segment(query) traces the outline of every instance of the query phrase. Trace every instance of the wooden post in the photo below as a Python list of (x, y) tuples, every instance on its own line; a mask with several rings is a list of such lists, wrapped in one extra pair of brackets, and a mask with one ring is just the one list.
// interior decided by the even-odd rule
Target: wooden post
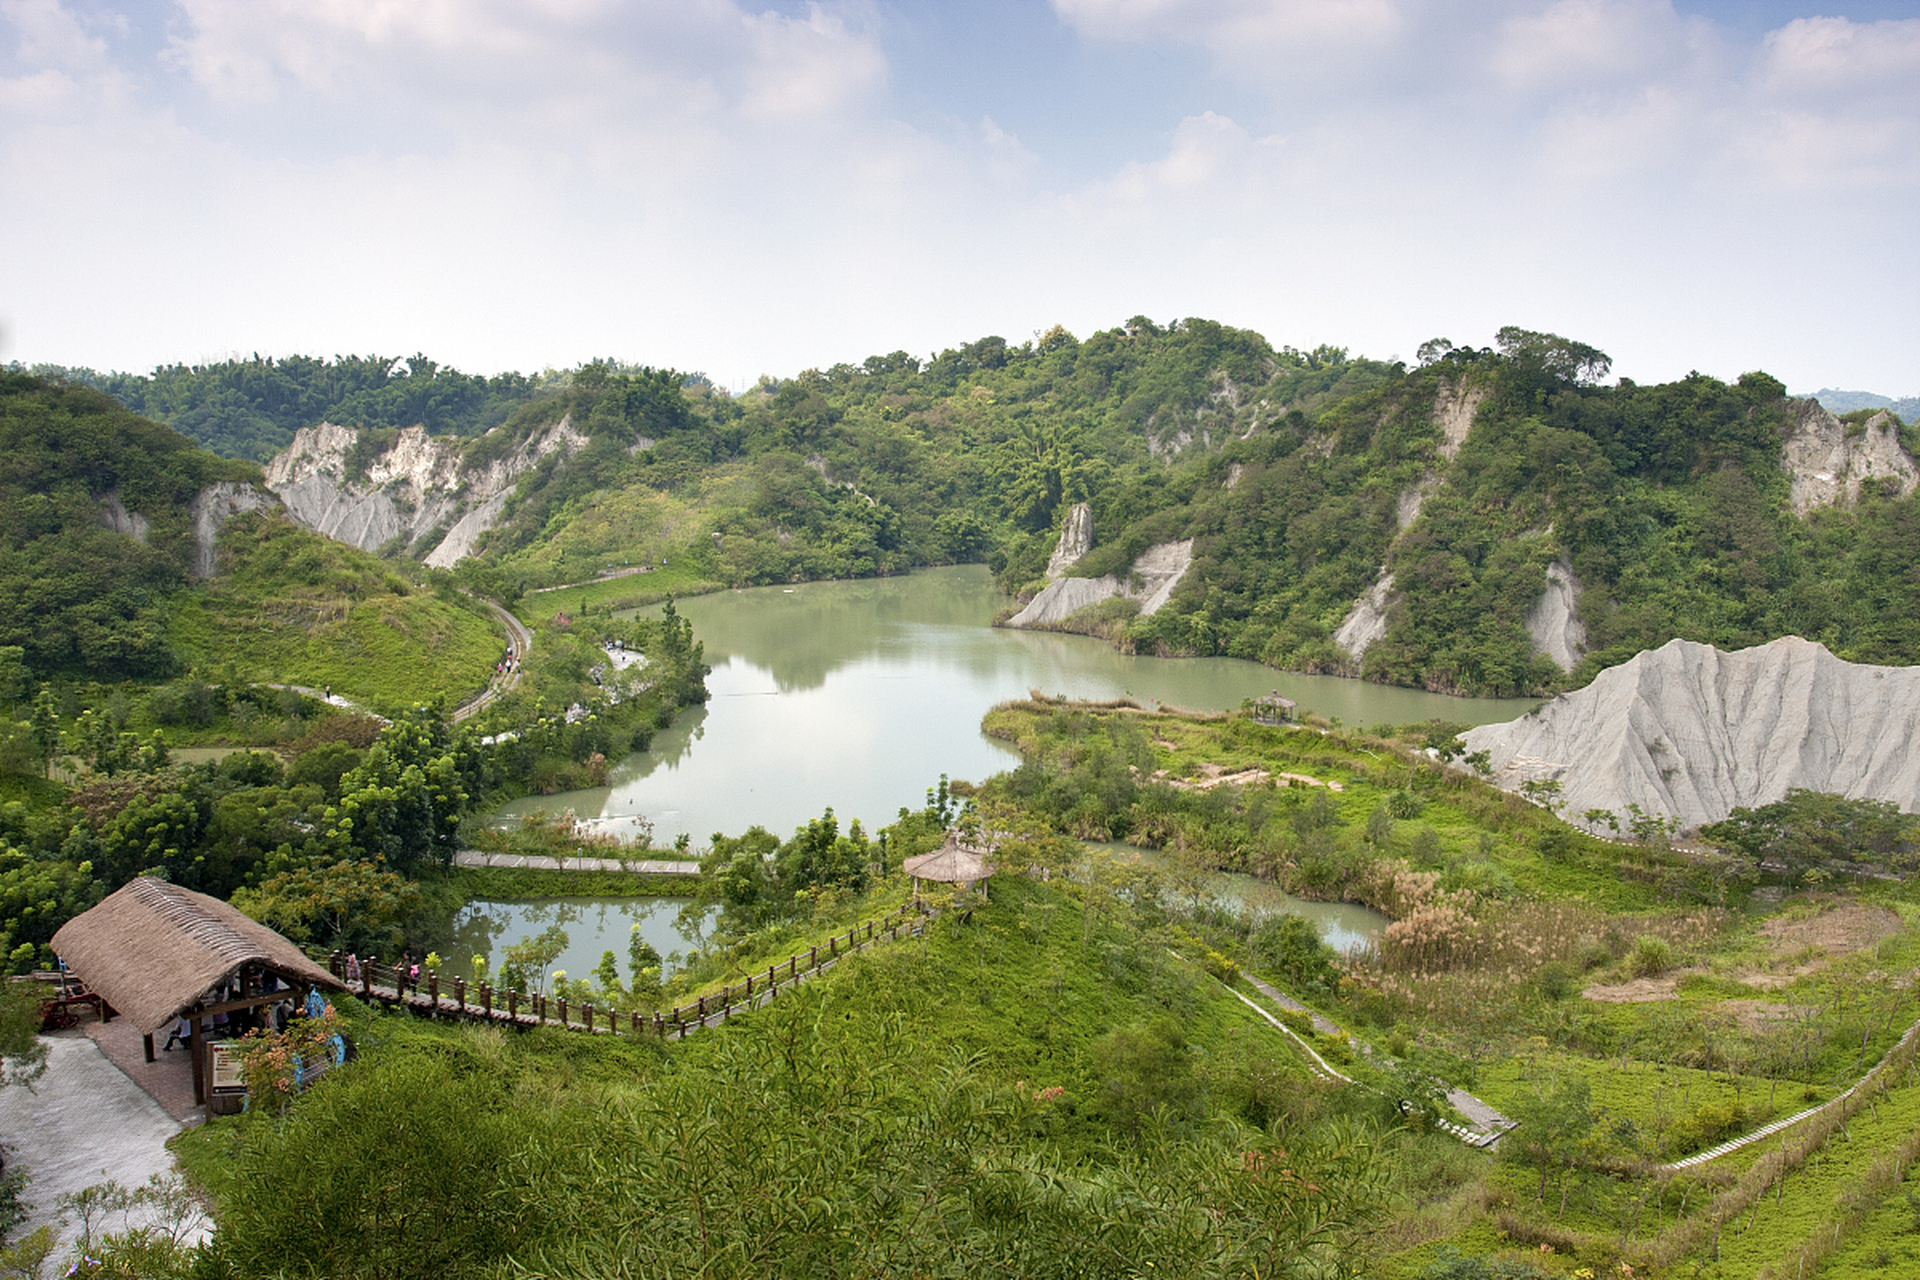
[(666, 1037), (665, 1021), (662, 1015), (656, 1011), (653, 1016), (653, 1027), (656, 1034), (663, 1039)]
[(489, 984), (482, 982), (480, 988), (480, 992), (484, 1013), (490, 1022), (493, 1016), (493, 990)]
[(753, 991), (753, 975), (748, 973), (745, 983), (745, 998), (751, 1003)]
[(810, 961), (809, 966), (810, 970), (818, 967), (817, 946), (812, 946), (810, 949)]
[(770, 989), (776, 985), (775, 970), (775, 966), (770, 964), (767, 977), (767, 983)]
[(336, 949), (330, 952), (328, 960), (328, 970), (337, 978), (344, 978), (344, 962), (340, 951)]
[(838, 936), (831, 936), (829, 941), (830, 951), (830, 958), (837, 958), (837, 948)]
[(374, 961), (370, 958), (362, 967), (361, 974), (363, 987), (362, 996), (370, 1001), (372, 986)]
[(508, 991), (508, 1014), (510, 1019), (517, 1021), (517, 1007), (520, 993), (516, 987)]
[(152, 1032), (143, 1035), (142, 1039), (145, 1062), (154, 1063), (156, 1058)]
[(697, 1002), (697, 1008), (699, 1020), (704, 1021), (707, 1013), (704, 996), (699, 996)]
[(455, 977), (455, 997), (460, 1013), (464, 1018), (466, 1011), (466, 980), (462, 977)]
[(206, 1078), (207, 1066), (203, 1056), (204, 1052), (205, 1030), (197, 1005), (190, 1015), (192, 1033), (189, 1046), (192, 1068), (194, 1099), (196, 1106), (206, 1103)]
[(439, 1009), (439, 995), (437, 971), (428, 971), (428, 988), (429, 1000), (437, 1017)]
[(584, 1021), (586, 1031), (591, 1034), (593, 1030), (593, 1005), (589, 1002), (584, 1002), (581, 1009), (581, 1015)]
[(789, 978), (791, 979), (797, 976), (797, 972), (796, 968), (797, 962), (797, 956), (790, 956), (789, 967)]
[(568, 1024), (568, 1001), (563, 997), (557, 1001), (558, 1006), (559, 1022), (564, 1029)]

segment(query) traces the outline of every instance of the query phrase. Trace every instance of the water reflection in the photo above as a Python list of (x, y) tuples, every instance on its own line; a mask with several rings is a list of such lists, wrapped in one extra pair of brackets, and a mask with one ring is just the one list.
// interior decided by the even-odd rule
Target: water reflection
[[(1201, 882), (1202, 889), (1214, 903), (1234, 909), (1250, 911), (1256, 918), (1269, 914), (1299, 915), (1314, 924), (1324, 942), (1345, 955), (1369, 945), (1390, 921), (1382, 912), (1354, 903), (1313, 901), (1296, 897), (1272, 883), (1244, 873), (1208, 871)], [(1141, 849), (1123, 843), (1083, 841), (1088, 850), (1157, 868), (1170, 869), (1173, 865), (1161, 852)]]
[(1276, 688), (1308, 709), (1352, 723), (1405, 722), (1439, 717), (1473, 724), (1513, 718), (1535, 705), (1527, 700), (1458, 699), (1330, 677), (1302, 676), (1232, 659), (1165, 659), (1129, 656), (1090, 638), (992, 629), (987, 622), (1004, 603), (983, 566), (961, 566), (895, 578), (725, 592), (679, 602), (714, 666), (709, 707), (686, 715), (655, 739), (655, 750), (630, 757), (616, 768), (607, 787), (519, 801), (501, 812), (507, 821), (529, 808), (570, 809), (584, 819), (602, 819), (613, 834), (634, 835), (643, 817), (662, 843), (683, 832), (699, 842), (758, 823), (783, 836), (830, 804), (840, 816), (884, 825), (902, 806), (916, 806), (940, 774), (979, 781), (1016, 763), (1013, 753), (979, 733), (980, 718), (992, 705), (1035, 689), (1090, 700), (1121, 696), (1197, 709), (1224, 709)]
[[(435, 946), (445, 960), (442, 978), (473, 977), (472, 955), (489, 956), (491, 969), (497, 972), (509, 948), (557, 925), (568, 935), (568, 944), (551, 966), (577, 978), (592, 976), (606, 950), (614, 952), (622, 981), (630, 980), (628, 954), (632, 927), (639, 924), (642, 937), (664, 958), (696, 949), (701, 939), (682, 932), (678, 921), (687, 898), (629, 898), (609, 899), (578, 897), (512, 902), (471, 901), (457, 913), (444, 940)], [(669, 959), (663, 977), (675, 968)]]

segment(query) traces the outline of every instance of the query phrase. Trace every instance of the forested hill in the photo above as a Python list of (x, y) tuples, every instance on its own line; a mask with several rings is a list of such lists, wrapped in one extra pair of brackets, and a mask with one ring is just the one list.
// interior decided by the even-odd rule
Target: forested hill
[[(1598, 669), (1677, 636), (1734, 648), (1797, 632), (1861, 662), (1920, 662), (1920, 524), (1914, 509), (1913, 431), (1869, 410), (1835, 419), (1761, 372), (1729, 384), (1698, 374), (1664, 386), (1608, 385), (1605, 353), (1553, 335), (1508, 328), (1487, 349), (1428, 343), (1413, 367), (1351, 357), (1339, 348), (1275, 348), (1258, 334), (1196, 318), (1161, 327), (1141, 317), (1080, 340), (1059, 327), (1019, 345), (991, 336), (923, 360), (900, 352), (804, 373), (732, 397), (695, 378), (594, 363), (541, 387), (495, 428), (464, 443), (465, 466), (484, 468), (564, 421), (584, 443), (542, 454), (473, 545), (476, 569), (507, 590), (579, 581), (619, 566), (672, 562), (662, 581), (727, 585), (890, 573), (925, 564), (986, 560), (1011, 592), (1039, 590), (1064, 517), (1086, 502), (1093, 546), (1068, 572), (1125, 586), (1142, 552), (1191, 542), (1192, 561), (1163, 607), (1146, 617), (1124, 593), (1056, 623), (1149, 651), (1219, 654), (1458, 692), (1529, 693), (1581, 685)], [(343, 469), (361, 474), (388, 437), (364, 431)], [(609, 602), (623, 586), (573, 599)]]
[(194, 507), (197, 498), (218, 482), (256, 481), (257, 467), (208, 454), (172, 431), (140, 418), (99, 392), (0, 370), (0, 646), (17, 646), (28, 666), (42, 676), (68, 671), (130, 675), (161, 674), (172, 664), (164, 601), (193, 574), (197, 552)]
[(288, 445), (297, 429), (324, 421), (377, 429), (423, 424), (436, 433), (471, 435), (503, 422), (512, 410), (541, 391), (541, 377), (510, 373), (487, 377), (467, 375), (418, 354), (406, 360), (374, 356), (264, 358), (257, 355), (204, 364), (163, 366), (146, 375), (47, 365), (35, 366), (30, 372), (52, 379), (75, 382), (106, 392), (139, 414), (169, 426), (217, 454), (263, 462)]
[(220, 458), (87, 387), (0, 370), (0, 711), (14, 704), (31, 684), (152, 679), (196, 670), (230, 679), (329, 684), (383, 706), (476, 688), (499, 646), (496, 623), (458, 592), (423, 592), (392, 566), (294, 526), (251, 462)]

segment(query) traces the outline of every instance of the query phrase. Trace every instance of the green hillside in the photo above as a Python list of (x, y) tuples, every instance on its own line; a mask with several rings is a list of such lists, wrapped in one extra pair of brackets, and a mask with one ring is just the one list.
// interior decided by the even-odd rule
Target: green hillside
[[(1780, 456), (1795, 410), (1777, 380), (1756, 371), (1730, 385), (1698, 373), (1666, 386), (1600, 385), (1611, 367), (1604, 352), (1551, 334), (1504, 328), (1488, 349), (1427, 343), (1416, 367), (1357, 358), (1340, 349), (1275, 347), (1259, 334), (1196, 318), (1162, 326), (1141, 316), (1081, 340), (1059, 328), (1017, 346), (993, 336), (921, 360), (902, 351), (771, 381), (738, 396), (668, 371), (596, 362), (495, 399), (480, 417), (434, 419), (464, 433), (497, 416), (506, 421), (465, 445), (469, 462), (491, 461), (564, 416), (590, 439), (583, 450), (550, 456), (525, 478), (467, 574), (509, 592), (585, 581), (646, 564), (661, 578), (530, 599), (542, 611), (659, 597), (665, 590), (898, 573), (919, 565), (985, 560), (1013, 593), (1036, 591), (1066, 509), (1088, 502), (1097, 540), (1076, 574), (1124, 573), (1147, 546), (1193, 538), (1193, 564), (1167, 606), (1150, 618), (1117, 601), (1065, 624), (1147, 652), (1228, 656), (1447, 691), (1488, 694), (1549, 693), (1676, 636), (1735, 647), (1797, 632), (1863, 662), (1920, 662), (1920, 523), (1913, 498), (1870, 483), (1854, 506), (1794, 515)], [(1525, 622), (1556, 562), (1577, 579), (1588, 652), (1570, 673), (1538, 654)], [(1394, 575), (1381, 638), (1355, 663), (1333, 638), (1355, 603), (1386, 570)], [(215, 394), (205, 378), (173, 383), (184, 415)]]
[(215, 540), (213, 576), (202, 581), (193, 575), (199, 549), (193, 514), (194, 498), (217, 481), (259, 486), (254, 464), (215, 457), (167, 428), (140, 418), (98, 391), (15, 373), (0, 374), (0, 648), (17, 647), (20, 679), (82, 681), (153, 680), (197, 669), (224, 679), (328, 686), (373, 705), (391, 706), (443, 697), (456, 701), (483, 686), (502, 645), (496, 622), (463, 595), (422, 589), (382, 562), (295, 527), (278, 510), (246, 512), (228, 521)]

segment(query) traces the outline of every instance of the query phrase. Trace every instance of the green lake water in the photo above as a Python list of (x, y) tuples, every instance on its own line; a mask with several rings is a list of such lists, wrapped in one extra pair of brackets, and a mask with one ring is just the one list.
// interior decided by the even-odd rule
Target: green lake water
[(996, 591), (984, 566), (960, 566), (892, 578), (747, 589), (685, 599), (678, 604), (712, 663), (709, 705), (682, 714), (646, 751), (621, 762), (606, 787), (519, 800), (500, 811), (502, 822), (532, 808), (572, 812), (608, 831), (630, 837), (648, 823), (660, 845), (685, 832), (699, 847), (716, 831), (735, 835), (755, 823), (783, 836), (831, 805), (840, 817), (882, 826), (903, 806), (917, 807), (941, 774), (978, 781), (1017, 764), (1014, 753), (980, 733), (980, 719), (992, 705), (1033, 691), (1091, 699), (1119, 697), (1192, 709), (1232, 709), (1250, 697), (1277, 690), (1308, 710), (1352, 724), (1398, 723), (1437, 718), (1480, 724), (1514, 718), (1537, 705), (1533, 700), (1462, 699), (1332, 677), (1298, 675), (1235, 659), (1167, 659), (1124, 655), (1094, 638), (991, 628), (989, 620), (1011, 601)]
[[(505, 959), (507, 948), (557, 925), (568, 935), (568, 944), (552, 967), (574, 978), (591, 977), (606, 950), (614, 951), (622, 982), (630, 979), (628, 953), (632, 926), (639, 924), (642, 935), (664, 959), (693, 948), (692, 941), (677, 931), (676, 923), (686, 898), (636, 898), (604, 899), (575, 897), (513, 902), (472, 901), (455, 915), (448, 938), (434, 945), (443, 958), (442, 981), (472, 976), (471, 956), (488, 955), (495, 970)], [(663, 977), (676, 968), (669, 960)]]

